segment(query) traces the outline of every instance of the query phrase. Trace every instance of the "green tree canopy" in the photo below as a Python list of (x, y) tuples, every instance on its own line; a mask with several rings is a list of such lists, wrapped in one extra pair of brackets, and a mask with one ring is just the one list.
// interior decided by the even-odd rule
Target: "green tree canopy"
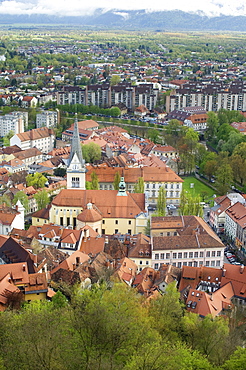
[(201, 205), (201, 201), (200, 197), (190, 193), (191, 192), (188, 192), (183, 189), (181, 193), (180, 199), (180, 203), (179, 214), (182, 215), (193, 215), (202, 217), (203, 215), (203, 209)]
[(38, 210), (45, 208), (49, 203), (50, 202), (50, 198), (48, 193), (46, 189), (42, 189), (44, 190), (38, 191), (34, 196), (35, 201), (36, 199)]
[(144, 193), (144, 181), (143, 177), (139, 177), (137, 182), (134, 186), (134, 193)]
[(119, 184), (121, 179), (120, 172), (118, 171), (115, 173), (113, 185), (114, 189), (115, 190), (119, 190)]
[(16, 193), (13, 199), (13, 204), (16, 204), (18, 200), (19, 200), (25, 209), (25, 213), (29, 212), (28, 211), (28, 196), (22, 191), (20, 191)]
[(7, 147), (10, 146), (10, 140), (15, 134), (13, 130), (10, 130), (3, 138), (3, 145)]
[(0, 204), (5, 204), (6, 207), (11, 207), (11, 201), (10, 197), (6, 194), (3, 194), (0, 198)]
[(98, 190), (99, 188), (98, 177), (95, 171), (94, 170), (91, 174), (91, 185), (90, 189), (94, 190)]
[(86, 163), (93, 163), (101, 159), (101, 149), (99, 145), (92, 142), (89, 143), (82, 146), (83, 157)]
[(157, 202), (157, 216), (160, 217), (164, 217), (166, 214), (166, 191), (162, 185), (159, 189), (158, 197)]
[(219, 167), (217, 169), (216, 177), (216, 181), (215, 185), (220, 195), (226, 194), (227, 192), (230, 188), (233, 182), (233, 172), (231, 166), (230, 167), (228, 156), (224, 156), (222, 151), (220, 157), (221, 159), (219, 163), (220, 163)]
[(32, 186), (36, 189), (38, 189), (43, 188), (46, 182), (47, 182), (47, 178), (43, 175), (41, 173), (37, 173), (37, 171), (35, 174), (31, 174), (27, 175), (26, 179), (27, 185), (28, 186)]

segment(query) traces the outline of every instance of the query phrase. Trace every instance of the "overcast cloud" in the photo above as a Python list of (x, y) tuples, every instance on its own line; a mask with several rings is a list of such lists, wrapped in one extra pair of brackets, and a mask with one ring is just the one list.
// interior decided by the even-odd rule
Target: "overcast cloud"
[(61, 15), (76, 15), (91, 14), (96, 8), (102, 8), (106, 10), (115, 9), (125, 10), (142, 9), (147, 9), (148, 11), (161, 10), (170, 10), (179, 9), (185, 11), (201, 11), (208, 15), (213, 16), (221, 14), (232, 15), (246, 15), (246, 4), (245, 0), (210, 0), (204, 1), (190, 0), (186, 1), (182, 0), (157, 0), (150, 6), (150, 0), (126, 0), (122, 3), (114, 0), (90, 0), (88, 7), (88, 2), (79, 0), (9, 0), (0, 2), (0, 14), (36, 14)]

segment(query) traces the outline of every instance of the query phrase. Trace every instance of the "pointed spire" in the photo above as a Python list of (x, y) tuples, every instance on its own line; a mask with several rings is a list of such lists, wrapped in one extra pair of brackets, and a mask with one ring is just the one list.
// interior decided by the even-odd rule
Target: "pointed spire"
[(73, 134), (71, 146), (71, 150), (69, 159), (68, 164), (69, 167), (70, 165), (70, 164), (75, 154), (77, 154), (78, 159), (82, 166), (84, 165), (84, 160), (83, 158), (81, 144), (79, 135), (78, 124), (77, 113), (75, 113), (75, 117)]

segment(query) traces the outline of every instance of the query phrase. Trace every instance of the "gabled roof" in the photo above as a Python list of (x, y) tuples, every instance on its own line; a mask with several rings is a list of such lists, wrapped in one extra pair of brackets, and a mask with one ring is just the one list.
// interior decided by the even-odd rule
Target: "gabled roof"
[(210, 295), (205, 292), (197, 290), (190, 289), (186, 303), (186, 307), (188, 311), (198, 314), (203, 317), (209, 314), (214, 317), (220, 314), (224, 309), (228, 309), (232, 307), (231, 299), (234, 295), (232, 285), (229, 281), (228, 283)]
[(67, 258), (62, 262), (55, 268), (51, 271), (51, 274), (53, 274), (59, 270), (59, 269), (63, 269), (67, 270), (74, 271), (77, 266), (78, 268), (78, 265), (88, 260), (89, 258), (90, 257), (86, 254), (78, 250), (73, 253)]
[(222, 277), (222, 270), (220, 269), (203, 266), (200, 267), (182, 266), (181, 276), (179, 284), (179, 291), (183, 291), (187, 286), (189, 286), (193, 289), (197, 289), (198, 286), (200, 282), (207, 282), (210, 284), (218, 285), (221, 281)]
[(48, 238), (60, 237), (62, 233), (64, 227), (52, 224), (43, 224), (39, 232), (39, 236), (42, 236)]
[(20, 262), (22, 263), (18, 263), (2, 264), (0, 266), (0, 280), (2, 280), (6, 275), (10, 275), (10, 277), (15, 284), (19, 285), (28, 284), (29, 280), (29, 276), (26, 262)]
[(15, 157), (21, 160), (38, 156), (42, 155), (42, 152), (38, 149), (34, 147), (35, 148), (31, 148), (14, 153)]
[(223, 272), (221, 280), (221, 287), (229, 282), (232, 284), (234, 292), (234, 296), (246, 300), (246, 267), (243, 265), (240, 266), (238, 265), (225, 264), (223, 268)]
[(80, 251), (81, 251), (91, 256), (92, 255), (94, 256), (99, 253), (104, 251), (104, 247), (105, 239), (101, 237), (91, 237), (87, 238), (83, 238), (83, 239), (80, 246)]
[(46, 274), (44, 273), (42, 273), (38, 272), (40, 273), (29, 274), (29, 281), (27, 286), (25, 286), (25, 294), (38, 293), (47, 293), (48, 291), (48, 287), (47, 283)]
[(13, 238), (9, 237), (6, 241), (0, 248), (0, 257), (6, 264), (11, 265), (12, 265), (19, 262), (23, 263), (27, 262), (28, 268), (29, 273), (34, 273), (35, 271), (34, 263), (35, 259), (35, 256), (30, 253), (24, 248), (15, 240)]
[(52, 204), (53, 206), (64, 207), (75, 207), (85, 209), (88, 203), (94, 204), (101, 213), (103, 218), (134, 218), (140, 213), (145, 211), (145, 195), (138, 193), (127, 193), (127, 196), (118, 196), (118, 190), (90, 190), (68, 189), (62, 189), (60, 193), (53, 199)]
[(117, 271), (116, 269), (115, 276), (118, 276), (120, 279), (121, 280), (128, 282), (126, 283), (131, 283), (136, 274), (137, 270), (137, 266), (133, 261), (126, 257), (119, 261)]
[(86, 222), (92, 222), (90, 223), (96, 222), (102, 220), (102, 215), (96, 210), (92, 208), (90, 209), (86, 208), (79, 214), (77, 218), (79, 221)]
[(172, 170), (168, 166), (162, 167), (149, 167), (145, 166), (140, 168), (141, 167), (124, 167), (124, 169), (118, 168), (119, 167), (114, 168), (103, 165), (99, 165), (97, 166), (93, 166), (89, 167), (86, 177), (87, 181), (91, 181), (90, 177), (92, 172), (96, 173), (98, 177), (98, 181), (104, 183), (104, 182), (109, 183), (113, 183), (115, 175), (118, 172), (122, 173), (124, 177), (126, 183), (135, 183), (138, 181), (139, 177), (143, 177), (145, 182), (178, 182), (180, 183), (184, 181)]
[(10, 273), (7, 273), (5, 277), (0, 278), (0, 311), (2, 311), (6, 308), (4, 307), (7, 303), (9, 294), (20, 292), (20, 290), (13, 284)]
[(245, 219), (246, 221), (246, 207), (242, 204), (239, 202), (236, 203), (226, 210), (226, 214), (236, 223), (242, 219)]
[(51, 207), (51, 205), (50, 203), (47, 207), (33, 213), (32, 216), (32, 217), (44, 219), (49, 220), (49, 211)]
[(28, 131), (18, 134), (16, 134), (22, 143), (23, 142), (31, 140), (38, 140), (44, 138), (48, 138), (52, 135), (54, 135), (54, 130), (46, 127), (43, 127), (34, 129)]

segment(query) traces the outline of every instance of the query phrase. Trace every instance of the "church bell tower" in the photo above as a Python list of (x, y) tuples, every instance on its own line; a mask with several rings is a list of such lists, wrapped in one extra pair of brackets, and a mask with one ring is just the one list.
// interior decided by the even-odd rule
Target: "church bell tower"
[(76, 113), (74, 124), (73, 136), (72, 139), (70, 156), (68, 161), (67, 174), (67, 189), (80, 189), (85, 190), (85, 172), (86, 174), (85, 162), (83, 158), (81, 144), (79, 136), (79, 135), (77, 115)]

